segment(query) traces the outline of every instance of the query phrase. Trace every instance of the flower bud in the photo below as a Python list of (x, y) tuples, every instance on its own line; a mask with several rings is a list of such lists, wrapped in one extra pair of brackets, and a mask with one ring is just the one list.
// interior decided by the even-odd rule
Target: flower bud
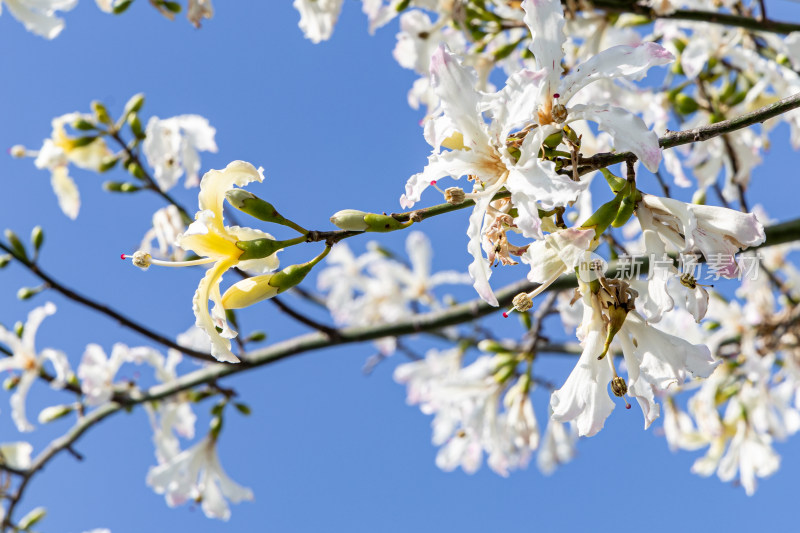
[(693, 113), (699, 109), (699, 105), (696, 100), (689, 96), (683, 93), (679, 93), (675, 98), (675, 107), (678, 112), (682, 114), (688, 115)]
[(9, 391), (14, 389), (19, 384), (20, 380), (20, 376), (10, 376), (3, 381), (3, 388)]
[(107, 156), (101, 160), (100, 164), (98, 168), (98, 172), (103, 173), (108, 171), (115, 167), (119, 160), (118, 156)]
[(38, 418), (39, 423), (48, 423), (63, 417), (72, 412), (75, 408), (75, 404), (71, 405), (61, 405), (46, 407), (39, 413)]
[(366, 231), (368, 227), (367, 223), (365, 221), (365, 217), (368, 213), (361, 211), (350, 209), (346, 209), (337, 212), (329, 218), (332, 223), (341, 229), (351, 231)]
[(110, 192), (132, 193), (141, 190), (141, 188), (133, 183), (125, 182), (107, 181), (102, 184), (103, 189)]
[(139, 118), (137, 113), (130, 113), (128, 116), (127, 121), (132, 133), (138, 139), (145, 139), (146, 135)]
[(18, 523), (18, 529), (22, 531), (27, 531), (33, 526), (40, 521), (45, 517), (47, 512), (44, 507), (37, 507), (24, 516)]
[(109, 125), (113, 124), (109, 114), (106, 107), (100, 101), (94, 101), (90, 104), (97, 121), (103, 124)]
[(411, 225), (414, 221), (401, 222), (389, 215), (385, 215), (370, 213), (363, 218), (368, 227), (365, 231), (382, 232), (388, 232), (402, 229)]
[(42, 227), (37, 225), (32, 230), (31, 237), (31, 241), (34, 247), (34, 250), (37, 251), (41, 248), (44, 240), (44, 235)]
[(0, 268), (5, 268), (10, 262), (12, 258), (12, 256), (8, 254), (3, 254), (5, 255), (0, 256)]
[(145, 98), (143, 93), (137, 93), (129, 99), (124, 108), (124, 114), (126, 115), (130, 113), (137, 113), (142, 107), (144, 103)]
[(41, 289), (34, 288), (28, 287), (21, 287), (17, 292), (17, 298), (23, 301), (29, 299), (37, 294)]
[(5, 229), (5, 236), (9, 243), (15, 255), (23, 259), (27, 259), (27, 253), (25, 248), (23, 244), (17, 235), (10, 229)]
[(278, 288), (269, 283), (274, 274), (264, 274), (239, 281), (229, 288), (222, 297), (222, 305), (227, 309), (237, 309), (244, 308), (264, 300), (274, 297), (280, 292)]
[(231, 205), (237, 209), (261, 221), (276, 223), (290, 227), (301, 233), (307, 234), (309, 232), (292, 221), (291, 221), (282, 216), (272, 204), (243, 189), (235, 188), (226, 192), (226, 197)]
[(76, 130), (87, 131), (96, 130), (96, 125), (83, 118), (77, 118), (71, 125)]

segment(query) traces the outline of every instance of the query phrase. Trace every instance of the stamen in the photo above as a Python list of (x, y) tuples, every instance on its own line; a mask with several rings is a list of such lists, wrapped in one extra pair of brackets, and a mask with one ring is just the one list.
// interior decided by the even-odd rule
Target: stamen
[(184, 261), (168, 261), (155, 259), (146, 252), (138, 251), (131, 255), (127, 254), (120, 254), (121, 259), (132, 259), (134, 265), (145, 270), (151, 265), (170, 267), (176, 267), (193, 266), (212, 263), (218, 260), (215, 258), (202, 258), (194, 260)]
[(437, 184), (437, 180), (432, 180), (429, 184), (442, 194), (444, 195), (445, 193)]

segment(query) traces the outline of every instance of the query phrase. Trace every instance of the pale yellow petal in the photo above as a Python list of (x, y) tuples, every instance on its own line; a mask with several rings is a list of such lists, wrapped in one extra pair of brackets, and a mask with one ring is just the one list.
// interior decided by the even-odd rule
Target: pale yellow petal
[(231, 351), (231, 341), (224, 338), (217, 332), (215, 323), (209, 312), (208, 304), (212, 290), (217, 289), (223, 273), (235, 264), (236, 260), (221, 260), (208, 270), (199, 285), (193, 299), (193, 308), (196, 318), (195, 324), (206, 332), (211, 342), (211, 354), (219, 361), (235, 363), (240, 361)]
[(207, 257), (223, 259), (230, 259), (236, 261), (243, 251), (235, 246), (235, 242), (219, 235), (220, 234), (210, 232), (205, 234), (183, 234), (178, 237), (177, 242), (178, 246), (184, 250), (191, 251), (202, 257)]
[(215, 215), (215, 223), (218, 224), (218, 229), (222, 232), (223, 214), (223, 204), (226, 192), (236, 186), (243, 186), (253, 181), (262, 182), (263, 174), (251, 164), (243, 161), (232, 161), (224, 170), (211, 170), (204, 175), (200, 184), (199, 203), (200, 210), (212, 210)]
[[(237, 265), (239, 269), (244, 270), (253, 274), (261, 274), (278, 269), (279, 263), (277, 252), (265, 258), (242, 261)], [(255, 229), (244, 227), (235, 226), (225, 227), (227, 233), (233, 238), (238, 241), (252, 240), (264, 238), (274, 239), (273, 235)]]
[(222, 297), (222, 305), (227, 309), (237, 309), (244, 308), (274, 296), (278, 294), (278, 288), (269, 285), (269, 281), (273, 274), (264, 274), (266, 275), (257, 276), (240, 281), (229, 288)]
[(58, 200), (59, 205), (63, 213), (73, 220), (78, 216), (80, 205), (80, 198), (77, 186), (74, 181), (68, 174), (68, 170), (66, 166), (59, 166), (53, 169), (51, 176), (51, 184)]

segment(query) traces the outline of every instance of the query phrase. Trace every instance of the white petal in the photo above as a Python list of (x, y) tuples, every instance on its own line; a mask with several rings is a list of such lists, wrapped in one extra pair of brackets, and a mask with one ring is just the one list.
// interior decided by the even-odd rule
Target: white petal
[(585, 120), (596, 122), (601, 130), (609, 133), (614, 138), (614, 146), (617, 151), (631, 151), (643, 162), (647, 169), (653, 172), (657, 171), (662, 157), (658, 137), (654, 132), (649, 130), (642, 119), (621, 108), (607, 105), (576, 105), (569, 109), (568, 121)]
[(653, 66), (666, 64), (674, 60), (674, 56), (660, 45), (650, 42), (646, 42), (634, 47), (625, 45), (615, 46), (603, 51), (577, 66), (562, 81), (560, 91), (562, 102), (566, 103), (581, 89), (588, 84), (601, 79), (623, 78), (633, 80), (640, 80), (645, 76), (649, 68)]
[(469, 265), (468, 270), (470, 275), (474, 281), (473, 286), (483, 300), (495, 307), (500, 306), (494, 294), (488, 281), (491, 275), (491, 269), (488, 261), (483, 255), (481, 243), (482, 237), (482, 228), (485, 214), (488, 206), (492, 199), (493, 194), (486, 194), (477, 199), (475, 206), (469, 220), (469, 226), (467, 232), (469, 238), (468, 251), (473, 256), (473, 262)]
[(543, 88), (543, 97), (548, 98), (558, 91), (558, 86), (562, 71), (561, 64), (563, 56), (563, 46), (566, 40), (564, 33), (565, 21), (561, 2), (553, 0), (525, 0), (522, 5), (525, 12), (524, 21), (531, 33), (531, 39), (529, 47), (535, 58), (537, 70), (544, 70), (546, 76)]

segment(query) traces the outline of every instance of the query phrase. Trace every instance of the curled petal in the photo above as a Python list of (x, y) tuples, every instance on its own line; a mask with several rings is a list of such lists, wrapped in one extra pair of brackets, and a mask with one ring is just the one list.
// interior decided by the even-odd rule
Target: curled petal
[(223, 204), (226, 192), (236, 186), (241, 187), (253, 181), (263, 182), (263, 174), (250, 163), (242, 161), (233, 161), (222, 170), (211, 170), (204, 175), (200, 185), (200, 192), (198, 197), (200, 210), (211, 210), (214, 214), (214, 223), (219, 226), (218, 229), (223, 233)]
[(468, 147), (483, 146), (488, 144), (488, 136), (485, 131), (486, 126), (481, 117), (479, 105), (480, 101), (480, 95), (474, 88), (477, 82), (477, 78), (474, 73), (462, 65), (454, 54), (449, 51), (445, 45), (440, 45), (431, 57), (431, 82), (435, 92), (441, 100), (441, 104), (444, 111), (464, 138), (464, 144)]
[(488, 282), (491, 275), (491, 270), (488, 260), (483, 256), (481, 244), (482, 233), (481, 230), (485, 214), (489, 204), (491, 202), (493, 194), (486, 194), (477, 199), (474, 209), (469, 219), (469, 225), (467, 233), (469, 238), (468, 251), (473, 257), (473, 261), (468, 268), (469, 273), (473, 280), (473, 286), (483, 300), (496, 307), (500, 306)]
[(67, 166), (59, 166), (54, 168), (51, 174), (51, 185), (57, 197), (58, 203), (63, 213), (71, 219), (76, 219), (78, 215), (80, 207), (80, 198), (78, 189), (73, 179), (69, 176)]
[(613, 137), (615, 150), (633, 152), (651, 172), (657, 172), (662, 156), (658, 137), (653, 131), (649, 130), (642, 119), (621, 108), (607, 105), (576, 105), (569, 110), (569, 121), (580, 120), (592, 121), (598, 124), (600, 130), (607, 132)]
[(208, 270), (199, 285), (193, 299), (193, 308), (196, 318), (195, 325), (203, 329), (211, 341), (211, 354), (219, 361), (235, 363), (240, 361), (231, 351), (231, 345), (230, 340), (222, 337), (216, 330), (216, 325), (209, 312), (208, 304), (214, 290), (219, 295), (219, 283), (224, 272), (237, 263), (235, 260), (221, 260)]
[(647, 42), (636, 46), (620, 45), (612, 47), (601, 52), (579, 65), (568, 75), (563, 78), (559, 91), (563, 102), (567, 101), (585, 86), (597, 80), (620, 78), (637, 81), (643, 79), (650, 67), (669, 63), (674, 60), (674, 56), (660, 45), (651, 42)]
[(279, 289), (269, 284), (272, 274), (264, 274), (266, 275), (257, 276), (239, 281), (229, 288), (222, 297), (221, 301), (222, 305), (225, 309), (237, 309), (244, 308), (277, 295)]

